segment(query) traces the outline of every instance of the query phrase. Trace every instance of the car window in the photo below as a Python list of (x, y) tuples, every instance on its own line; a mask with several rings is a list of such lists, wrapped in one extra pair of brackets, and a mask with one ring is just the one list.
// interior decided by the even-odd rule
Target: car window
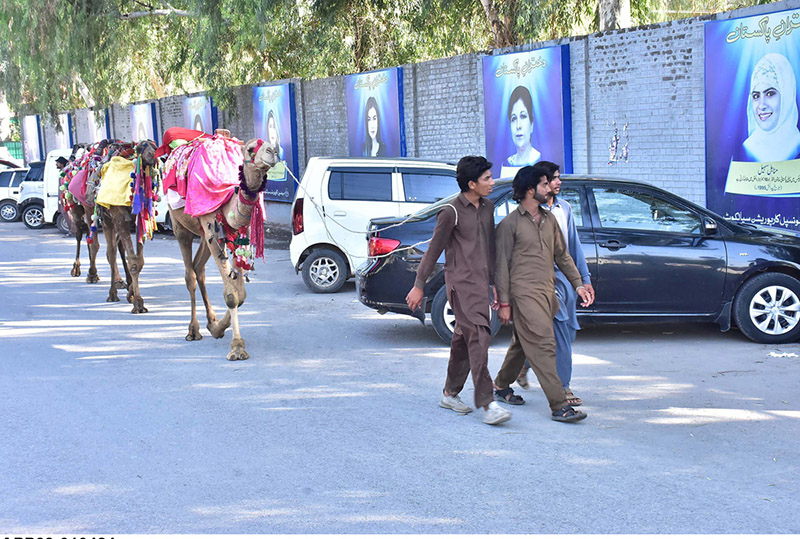
[(12, 188), (13, 187), (18, 187), (26, 177), (27, 171), (18, 171), (15, 175), (11, 183)]
[(460, 190), (459, 189), (455, 176), (435, 172), (417, 171), (402, 171), (402, 176), (406, 202), (425, 203), (432, 203), (442, 199)]
[(512, 192), (509, 192), (507, 196), (502, 197), (495, 202), (495, 207), (494, 220), (496, 226), (500, 221), (516, 209), (518, 203), (511, 198)]
[(42, 180), (44, 167), (43, 163), (41, 163), (32, 165), (28, 172), (26, 176), (26, 181), (35, 181)]
[(601, 226), (607, 228), (617, 228), (635, 230), (662, 231), (685, 233), (695, 233), (701, 231), (701, 223), (699, 218), (693, 213), (652, 194), (633, 190), (606, 188), (594, 188), (594, 194)]
[(14, 173), (13, 171), (8, 171), (0, 173), (0, 188), (6, 188), (10, 186), (10, 183)]
[(384, 171), (331, 170), (328, 188), (329, 199), (335, 200), (392, 201), (392, 178), (390, 170)]
[(570, 205), (575, 225), (579, 228), (584, 226), (583, 216), (580, 201), (580, 194), (578, 188), (562, 188), (558, 196), (561, 199), (567, 201)]

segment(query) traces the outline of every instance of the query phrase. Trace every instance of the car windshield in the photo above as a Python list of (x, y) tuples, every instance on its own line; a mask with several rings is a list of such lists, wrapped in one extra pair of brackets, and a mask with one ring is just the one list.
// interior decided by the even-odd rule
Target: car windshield
[[(411, 215), (411, 219), (424, 220), (438, 213), (439, 210), (444, 206), (452, 203), (458, 196), (461, 192), (457, 192), (426, 207)], [(497, 192), (498, 188), (503, 187), (512, 183), (512, 179), (505, 179), (501, 180), (496, 180), (495, 185), (493, 189), (493, 193)], [(489, 198), (493, 199), (496, 197), (490, 196)]]

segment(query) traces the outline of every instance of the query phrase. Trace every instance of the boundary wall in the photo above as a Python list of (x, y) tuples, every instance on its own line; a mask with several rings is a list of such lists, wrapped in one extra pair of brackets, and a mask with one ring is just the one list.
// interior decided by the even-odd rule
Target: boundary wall
[[(403, 76), (407, 156), (454, 161), (467, 154), (485, 154), (482, 57), (567, 44), (570, 49), (570, 70), (573, 165), (574, 172), (633, 179), (659, 186), (705, 206), (704, 22), (763, 14), (800, 7), (800, 0), (785, 0), (702, 17), (543, 42), (404, 65)], [(344, 76), (313, 80), (289, 79), (261, 84), (295, 83), (299, 169), (293, 173), (300, 178), (310, 157), (348, 155)], [(218, 110), (218, 127), (229, 129), (235, 137), (245, 140), (253, 137), (252, 85), (235, 87), (236, 105), (229, 111)], [(181, 125), (184, 94), (147, 102), (156, 102), (159, 133), (172, 126)], [(114, 104), (110, 112), (112, 137), (130, 139), (129, 104)], [(269, 202), (266, 215), (271, 224), (286, 225), (290, 224), (290, 204)], [(74, 140), (82, 141), (89, 139), (88, 109), (73, 110)], [(619, 146), (628, 145), (628, 162), (611, 159), (609, 146), (616, 132), (620, 138)], [(55, 139), (55, 127), (43, 125), (45, 153), (52, 149)]]

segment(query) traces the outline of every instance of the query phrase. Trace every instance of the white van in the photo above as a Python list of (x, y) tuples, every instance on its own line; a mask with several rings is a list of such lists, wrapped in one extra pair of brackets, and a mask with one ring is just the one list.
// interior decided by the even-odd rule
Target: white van
[(455, 163), (407, 158), (333, 158), (313, 157), (309, 161), (297, 190), (292, 209), (292, 239), (290, 245), (290, 258), (296, 272), (301, 271), (306, 285), (314, 293), (330, 293), (339, 290), (347, 279), (353, 277), (356, 268), (367, 259), (367, 226), (371, 218), (408, 215), (458, 191)]

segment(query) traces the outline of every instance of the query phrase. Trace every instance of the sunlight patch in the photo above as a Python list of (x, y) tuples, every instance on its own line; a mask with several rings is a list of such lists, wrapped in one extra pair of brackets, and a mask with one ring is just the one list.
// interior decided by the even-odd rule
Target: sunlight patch
[(52, 492), (55, 494), (71, 496), (78, 495), (96, 494), (103, 493), (107, 493), (110, 489), (109, 485), (101, 484), (81, 484), (79, 485), (70, 485), (56, 488)]
[(685, 425), (698, 425), (730, 421), (755, 421), (774, 420), (774, 417), (761, 412), (739, 409), (683, 408), (672, 407), (665, 409), (655, 411), (658, 413), (665, 414), (670, 417), (665, 417), (649, 419), (644, 421), (645, 423), (658, 424)]
[(473, 456), (492, 457), (502, 457), (513, 456), (519, 454), (519, 451), (504, 450), (506, 449), (491, 450), (485, 449), (487, 450), (454, 450), (453, 453)]

